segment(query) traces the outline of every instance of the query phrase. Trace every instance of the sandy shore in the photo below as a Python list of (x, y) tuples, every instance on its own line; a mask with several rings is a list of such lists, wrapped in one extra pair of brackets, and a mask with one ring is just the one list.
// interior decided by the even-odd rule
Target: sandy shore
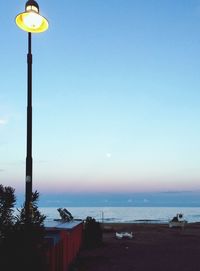
[[(146, 223), (144, 224), (104, 224), (103, 243), (100, 247), (88, 250), (84, 249), (81, 251), (73, 270), (82, 271), (144, 271), (148, 270), (157, 271), (200, 271), (200, 223), (187, 224), (184, 230), (180, 229), (171, 229), (165, 224), (150, 224)], [(115, 237), (115, 231), (132, 231), (135, 237), (131, 240), (117, 240)]]

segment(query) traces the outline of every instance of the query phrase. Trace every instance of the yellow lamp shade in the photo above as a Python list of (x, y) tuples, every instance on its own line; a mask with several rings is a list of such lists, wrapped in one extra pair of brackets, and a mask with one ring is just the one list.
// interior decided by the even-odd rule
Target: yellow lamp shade
[(16, 23), (18, 26), (18, 27), (27, 32), (36, 33), (38, 33), (46, 31), (48, 28), (48, 23), (47, 19), (42, 16), (36, 12), (35, 12), (31, 10), (31, 11), (21, 13), (16, 16)]

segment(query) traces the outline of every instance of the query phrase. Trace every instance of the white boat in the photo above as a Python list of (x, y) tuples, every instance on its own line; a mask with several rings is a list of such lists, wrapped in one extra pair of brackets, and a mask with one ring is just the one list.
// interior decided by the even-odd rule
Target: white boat
[(183, 217), (183, 214), (179, 213), (177, 215), (173, 217), (173, 219), (169, 221), (169, 227), (171, 228), (175, 227), (175, 228), (179, 227), (180, 228), (184, 228), (184, 227), (187, 222)]
[(116, 232), (116, 238), (119, 239), (124, 239), (122, 238), (131, 239), (133, 238), (133, 233), (131, 232), (119, 232), (121, 233)]

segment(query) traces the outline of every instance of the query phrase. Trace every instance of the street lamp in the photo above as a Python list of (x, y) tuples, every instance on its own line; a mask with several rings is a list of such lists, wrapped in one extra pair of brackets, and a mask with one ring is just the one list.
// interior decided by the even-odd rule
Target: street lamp
[(25, 206), (25, 219), (28, 224), (31, 220), (31, 211), (32, 189), (32, 58), (31, 45), (32, 33), (40, 33), (46, 31), (48, 28), (48, 21), (44, 17), (39, 14), (39, 6), (36, 1), (32, 0), (28, 0), (25, 6), (25, 12), (21, 13), (16, 16), (16, 22), (17, 26), (28, 33), (28, 43), (27, 66), (27, 145), (26, 168), (26, 183)]

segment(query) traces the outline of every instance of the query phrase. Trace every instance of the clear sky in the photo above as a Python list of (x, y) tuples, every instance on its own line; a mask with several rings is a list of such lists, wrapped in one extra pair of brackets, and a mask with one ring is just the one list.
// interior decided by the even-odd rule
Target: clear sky
[[(49, 21), (50, 26), (48, 32), (33, 35), (33, 188), (43, 192), (87, 192), (98, 191), (121, 192), (191, 190), (200, 190), (200, 0), (79, 0), (51, 1), (39, 0), (40, 11)], [(0, 30), (1, 39), (0, 46), (0, 71), (1, 77), (0, 86), (0, 183), (13, 186), (19, 191), (24, 191), (25, 179), (26, 135), (26, 74), (27, 34), (16, 27), (14, 19), (16, 15), (24, 10), (25, 0), (14, 1), (8, 0), (1, 3)]]

